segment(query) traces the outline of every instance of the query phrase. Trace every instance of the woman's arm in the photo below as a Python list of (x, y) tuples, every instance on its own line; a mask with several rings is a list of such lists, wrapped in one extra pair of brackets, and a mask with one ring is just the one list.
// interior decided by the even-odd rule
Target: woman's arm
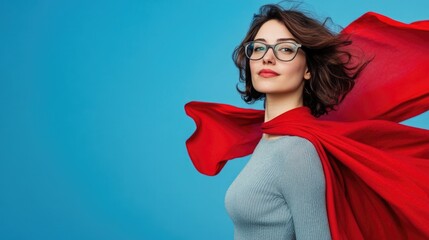
[(318, 239), (316, 240), (331, 239), (326, 209), (325, 192), (325, 179), (321, 162), (316, 150), (311, 142), (303, 138), (295, 137), (294, 141), (282, 151), (280, 152), (284, 169), (284, 174), (281, 174), (280, 183), (282, 193), (291, 210), (296, 237), (297, 240)]

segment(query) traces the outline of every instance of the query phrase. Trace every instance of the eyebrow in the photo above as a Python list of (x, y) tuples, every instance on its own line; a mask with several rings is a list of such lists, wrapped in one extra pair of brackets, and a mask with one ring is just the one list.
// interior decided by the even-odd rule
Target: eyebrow
[[(280, 38), (276, 40), (276, 42), (289, 41), (291, 40), (297, 42), (297, 40), (293, 38)], [(257, 39), (252, 40), (254, 41), (259, 41), (268, 42), (263, 38), (259, 38)]]

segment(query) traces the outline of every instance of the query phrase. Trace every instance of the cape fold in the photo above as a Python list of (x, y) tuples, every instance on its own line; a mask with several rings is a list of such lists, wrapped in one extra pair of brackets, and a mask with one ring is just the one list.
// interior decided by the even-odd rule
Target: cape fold
[(348, 121), (375, 119), (381, 119), (399, 122), (415, 116), (429, 109), (429, 73), (428, 69), (429, 63), (429, 21), (421, 21), (409, 24), (405, 24), (388, 18), (379, 14), (370, 12), (357, 19), (342, 31), (341, 35), (352, 40), (353, 44), (348, 47), (350, 52), (362, 59), (372, 59), (357, 80), (355, 86), (338, 107), (338, 110), (321, 117), (322, 119)]

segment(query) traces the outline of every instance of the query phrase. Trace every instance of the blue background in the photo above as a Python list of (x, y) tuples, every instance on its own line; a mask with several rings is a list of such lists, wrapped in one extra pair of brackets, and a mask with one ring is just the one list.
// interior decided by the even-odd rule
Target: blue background
[[(0, 239), (233, 239), (233, 226), (224, 207), (224, 196), (227, 188), (249, 158), (243, 158), (230, 162), (217, 177), (209, 177), (199, 174), (193, 167), (185, 149), (185, 141), (195, 129), (194, 122), (184, 114), (183, 105), (192, 100), (221, 102), (246, 107), (235, 90), (235, 85), (238, 81), (238, 72), (231, 59), (232, 51), (245, 35), (253, 15), (265, 1), (186, 1), (182, 0), (170, 1), (81, 1), (2, 1), (0, 6)], [(301, 7), (320, 19), (331, 17), (334, 23), (345, 26), (367, 11), (375, 11), (403, 22), (429, 19), (427, 0), (411, 1), (388, 0), (380, 1), (363, 0), (359, 1), (306, 1)], [(425, 113), (404, 123), (429, 129), (429, 114)]]

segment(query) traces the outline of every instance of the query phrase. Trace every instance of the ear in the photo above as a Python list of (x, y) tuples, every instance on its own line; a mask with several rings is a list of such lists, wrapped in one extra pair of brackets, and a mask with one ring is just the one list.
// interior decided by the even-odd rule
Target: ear
[(309, 80), (311, 78), (311, 74), (308, 68), (309, 67), (306, 67), (305, 74), (304, 73), (304, 78), (305, 80)]

